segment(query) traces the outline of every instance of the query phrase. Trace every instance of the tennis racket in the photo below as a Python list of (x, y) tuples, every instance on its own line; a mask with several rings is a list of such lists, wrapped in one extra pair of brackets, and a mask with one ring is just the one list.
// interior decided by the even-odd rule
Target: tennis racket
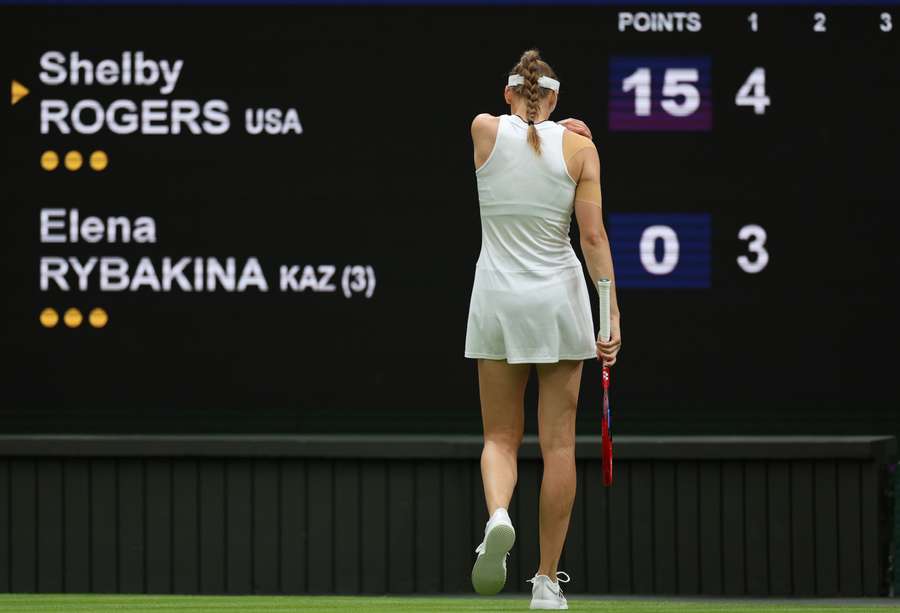
[[(603, 484), (608, 487), (612, 485), (613, 477), (613, 445), (611, 429), (611, 417), (609, 397), (610, 377), (610, 368), (604, 364), (602, 368), (602, 413), (601, 418), (602, 470)], [(598, 336), (601, 341), (609, 342), (611, 333), (610, 308), (610, 296), (611, 282), (607, 279), (602, 279), (597, 282), (598, 287), (600, 328)]]

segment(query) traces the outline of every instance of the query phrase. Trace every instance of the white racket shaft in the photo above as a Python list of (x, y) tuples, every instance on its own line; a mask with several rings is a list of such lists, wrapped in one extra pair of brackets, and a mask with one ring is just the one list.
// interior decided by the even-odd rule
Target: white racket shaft
[(599, 330), (598, 339), (607, 342), (610, 340), (611, 332), (610, 307), (610, 301), (611, 281), (607, 279), (602, 279), (597, 282), (597, 288), (599, 300)]

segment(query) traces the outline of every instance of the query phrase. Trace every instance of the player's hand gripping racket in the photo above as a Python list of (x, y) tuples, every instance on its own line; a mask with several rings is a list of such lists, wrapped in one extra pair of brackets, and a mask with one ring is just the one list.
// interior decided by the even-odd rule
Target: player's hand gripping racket
[[(602, 466), (603, 484), (608, 487), (613, 483), (613, 446), (611, 428), (609, 395), (610, 377), (610, 368), (603, 363), (602, 372), (602, 413), (601, 420), (602, 442)], [(610, 308), (610, 292), (611, 282), (607, 279), (602, 279), (597, 282), (598, 287), (600, 328), (599, 335), (600, 340), (606, 342), (610, 341), (611, 331)]]

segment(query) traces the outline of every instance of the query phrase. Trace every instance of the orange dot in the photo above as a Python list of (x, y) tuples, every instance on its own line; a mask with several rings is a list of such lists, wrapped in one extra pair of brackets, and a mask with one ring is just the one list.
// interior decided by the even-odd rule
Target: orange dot
[(57, 325), (59, 320), (59, 316), (56, 310), (48, 307), (42, 310), (39, 317), (41, 323), (44, 327), (48, 328), (52, 328)]
[(96, 171), (102, 171), (107, 167), (108, 163), (108, 157), (106, 153), (102, 150), (98, 150), (93, 152), (90, 156), (89, 161), (91, 168)]
[(75, 328), (81, 325), (83, 317), (80, 311), (76, 308), (70, 308), (65, 311), (63, 319), (66, 325), (71, 328)]
[(98, 307), (90, 310), (88, 317), (89, 323), (96, 328), (103, 328), (108, 322), (108, 313), (102, 308)]
[(67, 169), (71, 171), (76, 171), (82, 166), (83, 160), (81, 153), (77, 151), (73, 150), (68, 152), (65, 156), (64, 163)]
[(59, 156), (55, 151), (49, 150), (43, 153), (40, 160), (42, 168), (48, 171), (54, 170), (58, 167), (59, 163)]

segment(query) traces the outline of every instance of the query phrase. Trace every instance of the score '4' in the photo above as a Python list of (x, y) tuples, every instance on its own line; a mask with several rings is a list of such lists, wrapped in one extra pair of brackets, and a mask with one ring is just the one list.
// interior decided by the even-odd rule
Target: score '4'
[(760, 115), (764, 114), (766, 107), (771, 104), (770, 98), (766, 95), (765, 88), (765, 84), (766, 78), (765, 69), (761, 67), (756, 67), (750, 74), (738, 91), (735, 97), (735, 104), (738, 106), (752, 106), (755, 114)]

